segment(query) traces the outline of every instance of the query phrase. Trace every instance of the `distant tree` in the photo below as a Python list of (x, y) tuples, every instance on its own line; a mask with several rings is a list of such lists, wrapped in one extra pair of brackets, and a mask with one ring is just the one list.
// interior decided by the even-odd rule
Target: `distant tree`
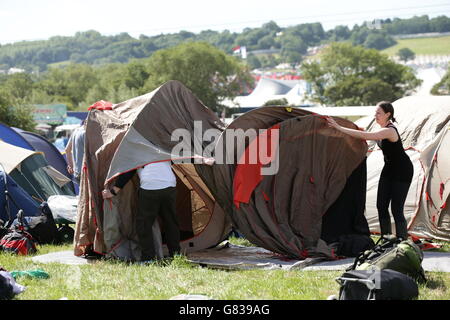
[(261, 63), (257, 56), (253, 54), (248, 54), (247, 59), (247, 63), (251, 70), (252, 69), (257, 69), (261, 67)]
[(369, 48), (380, 50), (382, 50), (391, 46), (395, 44), (396, 42), (392, 37), (383, 32), (377, 32), (371, 31), (368, 35), (363, 44), (364, 47)]
[(408, 60), (412, 60), (415, 58), (415, 54), (411, 49), (407, 48), (401, 48), (397, 53), (397, 55), (401, 61), (407, 62)]
[(220, 102), (226, 98), (233, 98), (239, 94), (243, 82), (251, 82), (252, 80), (248, 69), (235, 58), (228, 55), (209, 44), (202, 42), (188, 42), (175, 47), (158, 51), (149, 58), (147, 64), (147, 71), (150, 76), (147, 80), (144, 86), (145, 90), (150, 91), (170, 80), (178, 80), (188, 87), (202, 102), (213, 110), (218, 111), (224, 109)]
[(85, 100), (89, 89), (97, 83), (97, 78), (96, 73), (92, 67), (86, 64), (71, 64), (64, 68), (51, 68), (45, 75), (44, 73), (42, 80), (36, 85), (50, 96), (57, 96), (67, 104), (70, 110), (76, 108), (78, 104)]
[(305, 79), (312, 84), (313, 90), (311, 97), (314, 101), (327, 105), (373, 105), (382, 100), (388, 100), (393, 101), (408, 94), (422, 82), (413, 75), (412, 69), (392, 61), (385, 55), (381, 54), (376, 49), (369, 49), (359, 46), (355, 46), (345, 43), (334, 43), (325, 50), (319, 62), (304, 63), (301, 68)]
[(351, 33), (350, 29), (346, 26), (345, 26), (339, 25), (341, 26), (337, 26), (333, 29), (328, 32), (328, 39), (330, 39), (332, 41), (341, 41), (349, 39), (351, 35)]
[(308, 47), (306, 43), (302, 39), (301, 37), (293, 34), (287, 34), (282, 36), (281, 42), (282, 44), (282, 48), (281, 55), (284, 61), (291, 63), (300, 62), (302, 55), (306, 53)]
[(1, 85), (3, 92), (6, 92), (9, 96), (14, 98), (15, 100), (24, 101), (31, 92), (33, 88), (34, 84), (33, 79), (32, 81), (31, 75), (24, 73), (18, 73), (7, 76)]
[(286, 98), (283, 98), (279, 99), (274, 99), (266, 101), (263, 106), (287, 106), (288, 104), (288, 100)]
[(9, 126), (20, 128), (27, 131), (34, 131), (35, 123), (33, 117), (33, 108), (28, 105), (22, 105), (15, 103), (13, 98), (6, 92), (2, 91), (3, 87), (0, 91), (0, 122), (1, 122)]
[(280, 63), (282, 58), (281, 59), (277, 59), (274, 55), (270, 54), (266, 54), (268, 55), (262, 55), (258, 58), (261, 63), (261, 67), (265, 68), (269, 68), (274, 67)]
[(146, 72), (144, 63), (134, 60), (126, 65), (125, 72), (124, 76), (123, 74), (125, 85), (129, 88), (139, 89), (144, 86), (146, 80), (148, 79), (149, 75), (147, 71)]

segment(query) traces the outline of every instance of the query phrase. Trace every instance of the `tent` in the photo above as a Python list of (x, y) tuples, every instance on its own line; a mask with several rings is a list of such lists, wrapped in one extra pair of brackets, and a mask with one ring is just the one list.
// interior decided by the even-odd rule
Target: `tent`
[[(222, 134), (215, 150), (216, 154), (227, 154), (227, 159), (235, 158), (227, 164), (197, 168), (216, 199), (230, 216), (233, 224), (252, 243), (276, 253), (292, 258), (301, 259), (309, 257), (319, 257), (334, 258), (332, 244), (338, 243), (341, 236), (355, 234), (369, 236), (369, 229), (364, 214), (366, 172), (365, 159), (368, 145), (363, 141), (352, 138), (329, 128), (324, 117), (301, 109), (278, 107), (262, 107), (246, 113), (231, 123)], [(252, 145), (258, 145), (271, 150), (268, 154), (270, 161), (250, 161)], [(233, 132), (258, 130), (256, 137), (233, 143)], [(354, 124), (346, 119), (335, 118), (342, 125), (352, 128), (357, 128)], [(270, 167), (277, 169), (268, 174), (263, 174), (261, 169)], [(279, 143), (273, 143), (277, 136)], [(244, 161), (237, 161), (245, 155)]]
[(282, 80), (272, 79), (261, 77), (254, 90), (249, 95), (236, 97), (232, 100), (226, 100), (222, 103), (231, 108), (239, 107), (244, 109), (259, 107), (265, 104), (267, 101), (272, 100), (286, 99), (289, 104), (298, 106), (303, 105), (310, 105), (311, 103), (306, 97), (311, 91), (311, 86), (304, 80)]
[[(70, 179), (73, 177), (67, 172), (67, 163), (65, 159), (55, 146), (43, 137), (34, 133), (25, 131), (18, 128), (12, 128), (0, 123), (0, 140), (19, 147), (34, 151), (42, 152), (43, 153), (48, 164), (50, 165)], [(72, 182), (70, 182), (69, 187), (74, 191), (74, 186)]]
[[(177, 81), (169, 81), (151, 93), (114, 105), (99, 104), (90, 110), (86, 124), (85, 169), (82, 173), (74, 251), (77, 256), (84, 254), (91, 248), (97, 252), (124, 259), (139, 259), (139, 251), (133, 222), (138, 184), (136, 175), (112, 201), (102, 201), (101, 190), (113, 186), (116, 176), (152, 162), (174, 160), (173, 168), (178, 177), (178, 193), (177, 210), (182, 236), (181, 249), (187, 253), (213, 246), (223, 240), (230, 230), (230, 220), (252, 242), (273, 252), (299, 259), (316, 256), (334, 258), (332, 244), (338, 242), (341, 236), (350, 234), (369, 235), (369, 228), (364, 216), (367, 143), (342, 134), (328, 127), (323, 117), (300, 109), (273, 107), (263, 107), (244, 114), (225, 129), (219, 119), (196, 98), (187, 88)], [(178, 143), (172, 139), (172, 132), (182, 128), (189, 138), (189, 145), (198, 145), (204, 150), (211, 147), (210, 141), (200, 140), (194, 120), (201, 124), (200, 135), (215, 130), (220, 136), (213, 144), (217, 164), (209, 166), (194, 163), (178, 163), (180, 154), (173, 152)], [(266, 176), (260, 174), (263, 164), (237, 163), (242, 154), (236, 150), (249, 151), (252, 143), (271, 141), (279, 133), (280, 138), (278, 146), (279, 157), (270, 160), (278, 166), (278, 171)], [(229, 147), (234, 138), (227, 135), (238, 129), (245, 130), (250, 129), (263, 130), (252, 140), (241, 140)], [(351, 121), (337, 118), (339, 123), (348, 127), (357, 128)], [(184, 153), (185, 158), (195, 158), (199, 153)], [(226, 161), (220, 161), (220, 155), (225, 155)]]
[(69, 184), (72, 181), (48, 164), (41, 152), (33, 151), (18, 147), (2, 141), (0, 141), (0, 162), (3, 166), (7, 174), (31, 196), (36, 200), (40, 202), (46, 201), (51, 195), (67, 195), (74, 196), (74, 193)]
[[(194, 133), (194, 121), (200, 123), (203, 131), (210, 129), (221, 131), (223, 126), (218, 117), (201, 103), (184, 85), (176, 81), (170, 81), (150, 93), (113, 105), (102, 102), (94, 104), (90, 109), (86, 122), (84, 170), (81, 175), (81, 184), (74, 244), (74, 253), (78, 256), (85, 254), (90, 250), (125, 260), (139, 260), (140, 256), (134, 224), (134, 215), (139, 184), (136, 175), (112, 201), (102, 201), (101, 192), (104, 188), (113, 186), (116, 176), (155, 161), (169, 161), (179, 156), (170, 154), (178, 142), (171, 139), (172, 133), (177, 129), (184, 129), (187, 134)], [(197, 174), (197, 168), (205, 165), (190, 163), (174, 163), (173, 168), (177, 176), (177, 212), (181, 233), (181, 248), (185, 253), (214, 246), (226, 238), (231, 229), (228, 219), (202, 178)], [(201, 143), (202, 148), (207, 147), (204, 142), (195, 140), (195, 134), (189, 138), (189, 144)], [(185, 158), (192, 158), (196, 155), (190, 152)]]
[[(405, 214), (408, 224), (409, 234), (420, 237), (446, 240), (450, 240), (450, 211), (449, 207), (450, 175), (450, 139), (449, 135), (450, 125), (450, 96), (410, 96), (398, 100), (393, 103), (395, 113), (394, 115), (398, 122), (396, 125), (402, 139), (404, 148), (412, 161), (414, 166), (414, 177), (405, 204)], [(378, 214), (376, 207), (376, 201), (378, 181), (384, 163), (382, 152), (374, 143), (368, 157), (366, 217), (372, 232), (379, 232)], [(372, 121), (365, 127), (368, 131), (377, 129), (377, 125)], [(368, 123), (367, 119), (363, 118), (356, 123)]]
[[(0, 219), (5, 223), (9, 221), (13, 221), (16, 217), (18, 210), (21, 209), (24, 211), (24, 216), (36, 216), (40, 214), (39, 205), (37, 201), (36, 201), (18, 185), (16, 183), (5, 171), (3, 167), (0, 164)], [(9, 192), (6, 195), (5, 191)]]
[(32, 148), (31, 150), (43, 152), (48, 163), (61, 173), (70, 179), (72, 179), (72, 175), (67, 171), (67, 163), (64, 157), (54, 145), (43, 137), (37, 134), (30, 132), (25, 131), (17, 128), (13, 128), (18, 134), (30, 144)]
[(24, 148), (29, 150), (33, 150), (30, 144), (25, 140), (14, 130), (8, 126), (2, 123), (0, 123), (0, 141), (3, 141), (21, 148)]

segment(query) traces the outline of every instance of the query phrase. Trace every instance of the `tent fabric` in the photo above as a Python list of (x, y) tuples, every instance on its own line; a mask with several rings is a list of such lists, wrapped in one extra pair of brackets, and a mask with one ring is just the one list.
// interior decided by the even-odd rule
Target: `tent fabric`
[[(50, 165), (70, 179), (73, 177), (67, 172), (67, 163), (64, 157), (55, 146), (43, 137), (34, 133), (25, 131), (18, 128), (9, 127), (6, 125), (0, 123), (0, 140), (18, 147), (29, 150), (43, 153), (46, 159)], [(75, 190), (72, 182), (70, 182), (70, 189)]]
[[(277, 150), (270, 149), (272, 145), (272, 132), (277, 132), (280, 128), (278, 123), (261, 134), (258, 138), (253, 140), (241, 158), (240, 164), (237, 166), (233, 181), (234, 202), (237, 208), (239, 208), (241, 202), (248, 203), (252, 193), (258, 184), (262, 181), (263, 177), (261, 172), (263, 165), (268, 163), (269, 161), (273, 161), (272, 157), (274, 156)], [(262, 157), (258, 154), (253, 154), (258, 151), (258, 147), (263, 145), (265, 145), (270, 148), (267, 152), (267, 159), (261, 159)], [(250, 163), (244, 160), (250, 160), (252, 156), (255, 157), (256, 163)]]
[(25, 131), (17, 128), (13, 128), (18, 134), (30, 144), (33, 150), (43, 152), (48, 163), (58, 171), (67, 177), (71, 179), (72, 178), (71, 174), (67, 172), (67, 163), (64, 157), (55, 146), (43, 137), (34, 133)]
[[(449, 184), (450, 178), (448, 159), (450, 159), (448, 144), (448, 129), (450, 122), (450, 96), (410, 96), (398, 100), (393, 103), (395, 113), (394, 115), (398, 122), (395, 124), (399, 132), (404, 147), (414, 166), (414, 175), (405, 204), (404, 211), (408, 226), (409, 234), (427, 238), (433, 238), (445, 240), (450, 240), (449, 214), (447, 209)], [(376, 200), (379, 176), (384, 164), (382, 152), (374, 143), (367, 159), (367, 188), (366, 215), (371, 231), (375, 233), (380, 232), (376, 205)], [(378, 129), (374, 122), (369, 122), (367, 118), (363, 118), (356, 123), (370, 124), (365, 128), (369, 131)]]
[[(10, 220), (13, 221), (16, 217), (19, 209), (22, 209), (24, 212), (24, 216), (36, 216), (40, 214), (39, 205), (30, 195), (26, 192), (5, 172), (0, 165), (0, 219), (6, 222)], [(5, 191), (8, 191), (9, 197), (6, 196)]]
[[(4, 166), (5, 170), (14, 180), (20, 186), (31, 196), (35, 199), (41, 202), (45, 201), (52, 195), (75, 195), (70, 187), (69, 183), (70, 180), (50, 166), (45, 159), (42, 153), (20, 148), (4, 142), (0, 141), (0, 163)], [(66, 182), (63, 186), (58, 185), (64, 178)], [(54, 180), (57, 174), (58, 180)], [(47, 174), (51, 171), (52, 175)]]
[(0, 153), (2, 156), (0, 161), (3, 166), (8, 174), (15, 169), (20, 166), (20, 165), (25, 159), (39, 153), (38, 152), (27, 149), (22, 148), (2, 141), (0, 141)]
[(19, 135), (18, 135), (16, 131), (8, 126), (2, 123), (0, 123), (0, 141), (4, 141), (5, 142), (19, 147), (22, 148), (30, 150), (34, 150), (30, 144)]
[[(172, 155), (171, 150), (179, 143), (171, 139), (172, 132), (181, 128), (192, 134), (188, 144), (201, 142), (203, 149), (207, 143), (195, 140), (194, 129), (194, 121), (200, 121), (203, 131), (210, 129), (223, 130), (223, 125), (217, 116), (207, 108), (183, 85), (177, 81), (170, 81), (152, 92), (111, 106), (111, 110), (93, 108), (89, 112), (86, 124), (85, 158), (84, 167), (81, 177), (81, 184), (74, 244), (74, 253), (78, 256), (84, 254), (89, 247), (98, 253), (109, 254), (122, 259), (140, 256), (136, 247), (136, 234), (134, 223), (137, 190), (139, 185), (136, 176), (126, 184), (114, 201), (102, 201), (101, 192), (105, 187), (111, 187), (118, 175), (156, 161), (164, 161), (174, 159), (179, 155)], [(215, 245), (224, 239), (230, 230), (231, 226), (223, 210), (216, 202), (208, 188), (196, 171), (198, 167), (203, 165), (184, 163), (174, 163), (173, 168), (178, 177), (177, 190), (180, 199), (190, 199), (190, 201), (177, 201), (177, 212), (183, 237), (180, 245), (185, 252), (198, 250)], [(198, 156), (192, 153), (186, 156), (192, 158)], [(106, 212), (116, 212), (111, 215)]]
[[(288, 257), (301, 259), (317, 256), (333, 257), (332, 249), (324, 239), (332, 242), (337, 241), (340, 235), (347, 233), (369, 234), (367, 222), (364, 217), (363, 193), (344, 192), (354, 171), (363, 170), (360, 174), (354, 176), (354, 183), (365, 188), (365, 161), (367, 146), (365, 142), (342, 134), (328, 127), (324, 118), (300, 109), (276, 107), (263, 107), (248, 112), (238, 118), (227, 127), (216, 147), (216, 153), (233, 153), (228, 157), (238, 159), (242, 156), (236, 152), (243, 146), (236, 144), (233, 150), (219, 150), (230, 143), (227, 131), (239, 129), (268, 129), (279, 123), (279, 143), (278, 172), (273, 175), (265, 175), (253, 192), (248, 203), (240, 203), (239, 209), (234, 205), (233, 183), (236, 171), (236, 165), (227, 164), (198, 168), (217, 201), (231, 217), (233, 225), (251, 242), (261, 247)], [(339, 217), (346, 222), (334, 226), (330, 235), (322, 232), (322, 223), (328, 216)], [(335, 118), (342, 125), (352, 128), (357, 128), (354, 124), (347, 120)], [(345, 196), (345, 204), (334, 205), (343, 195)], [(246, 142), (245, 150), (251, 142)], [(331, 223), (326, 223), (328, 229)]]

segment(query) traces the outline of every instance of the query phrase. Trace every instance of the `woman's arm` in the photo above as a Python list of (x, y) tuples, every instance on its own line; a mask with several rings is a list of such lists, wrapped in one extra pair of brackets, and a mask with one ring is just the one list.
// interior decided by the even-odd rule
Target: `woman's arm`
[(352, 129), (341, 126), (332, 118), (328, 116), (327, 121), (329, 126), (334, 128), (341, 132), (349, 135), (356, 138), (366, 140), (379, 140), (388, 139), (392, 141), (395, 141), (397, 137), (394, 129), (388, 128), (383, 128), (377, 131), (373, 132), (369, 132)]

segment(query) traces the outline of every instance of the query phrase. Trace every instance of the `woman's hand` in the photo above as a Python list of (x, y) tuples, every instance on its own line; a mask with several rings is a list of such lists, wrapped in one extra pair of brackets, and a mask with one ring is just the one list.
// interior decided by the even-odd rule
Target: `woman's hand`
[(340, 127), (335, 120), (331, 117), (327, 117), (327, 122), (328, 126), (336, 129), (339, 129)]
[(114, 196), (109, 189), (105, 189), (102, 191), (102, 195), (103, 199), (109, 199), (113, 197)]
[(215, 159), (213, 158), (203, 158), (203, 163), (207, 165), (211, 166), (215, 163)]

